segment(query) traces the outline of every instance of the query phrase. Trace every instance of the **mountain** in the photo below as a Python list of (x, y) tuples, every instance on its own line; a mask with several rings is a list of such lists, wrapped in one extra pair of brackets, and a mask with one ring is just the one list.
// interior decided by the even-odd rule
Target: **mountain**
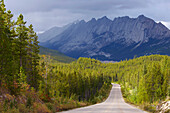
[(49, 40), (58, 35), (68, 28), (71, 24), (69, 24), (63, 27), (54, 27), (46, 31), (45, 32), (38, 35), (39, 39), (38, 41), (43, 42), (45, 42)]
[(40, 46), (40, 53), (38, 54), (43, 55), (50, 55), (51, 59), (59, 62), (68, 63), (75, 61), (77, 59), (72, 58), (67, 56), (62, 53), (58, 52), (60, 51), (50, 49)]
[[(55, 49), (71, 57), (77, 58), (80, 57), (89, 57), (101, 60), (112, 60), (116, 61), (119, 60), (132, 58), (135, 56), (140, 56), (152, 54), (161, 54), (170, 55), (170, 30), (161, 23), (157, 23), (153, 20), (143, 15), (141, 15), (136, 18), (131, 18), (127, 16), (115, 18), (114, 20), (110, 20), (105, 16), (96, 20), (94, 17), (90, 21), (86, 22), (83, 20), (72, 24), (60, 33), (53, 37), (46, 37), (44, 41), (40, 41), (40, 45), (44, 46), (48, 48)], [(41, 40), (41, 35), (40, 38)]]

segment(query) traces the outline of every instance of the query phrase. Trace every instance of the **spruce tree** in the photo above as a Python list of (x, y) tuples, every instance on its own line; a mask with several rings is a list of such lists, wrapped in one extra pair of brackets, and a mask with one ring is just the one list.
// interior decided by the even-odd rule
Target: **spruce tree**
[[(13, 18), (11, 17), (13, 16), (6, 12), (6, 7), (5, 9), (4, 1), (2, 0), (0, 3), (0, 60), (1, 58), (0, 63), (0, 84), (1, 86), (1, 81), (4, 80), (7, 84), (8, 86), (12, 85), (13, 78), (12, 73), (12, 50), (11, 52), (12, 46), (10, 34), (10, 26), (9, 26), (11, 18)], [(8, 17), (9, 15), (11, 16), (9, 17)], [(7, 21), (8, 20), (10, 21)]]
[(41, 77), (38, 72), (39, 58), (40, 60), (39, 53), (38, 36), (36, 34), (33, 30), (33, 25), (30, 25), (29, 28), (29, 34), (28, 32), (29, 36), (28, 34), (29, 42), (29, 46), (28, 51), (29, 55), (28, 53), (30, 59), (32, 62), (31, 61), (29, 65), (31, 66), (30, 80), (32, 80), (28, 82), (31, 84), (32, 88), (33, 87), (37, 89), (38, 89), (39, 81), (37, 80), (41, 79)]
[(24, 68), (25, 71), (26, 65), (26, 57), (27, 53), (26, 48), (28, 44), (28, 32), (27, 34), (28, 29), (25, 24), (27, 23), (23, 20), (23, 16), (21, 13), (18, 18), (16, 23), (17, 25), (16, 29), (17, 37), (17, 45), (16, 45), (17, 47), (19, 63), (19, 68), (22, 67)]

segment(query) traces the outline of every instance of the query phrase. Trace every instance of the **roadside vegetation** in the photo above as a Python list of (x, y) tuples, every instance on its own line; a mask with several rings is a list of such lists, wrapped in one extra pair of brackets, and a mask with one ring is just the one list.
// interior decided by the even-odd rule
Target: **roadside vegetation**
[(77, 60), (70, 63), (67, 62), (75, 59), (64, 60), (68, 63), (58, 62), (52, 57), (48, 55), (39, 55), (39, 51), (38, 38), (31, 25), (27, 27), (23, 17), (23, 15), (19, 15), (17, 21), (12, 21), (13, 16), (10, 11), (6, 11), (3, 0), (0, 3), (0, 67), (0, 112), (5, 113), (35, 113), (33, 112), (42, 113), (49, 113), (59, 111), (66, 110), (98, 103), (104, 101), (108, 96), (112, 86), (110, 82), (116, 82), (121, 84), (123, 96), (127, 101), (140, 106), (144, 109), (154, 112), (157, 104), (165, 99), (169, 100), (170, 90), (169, 80), (170, 72), (170, 57), (163, 55), (153, 55), (136, 58), (115, 63), (102, 63), (98, 60), (87, 58), (80, 58)]
[(131, 103), (138, 106), (143, 109), (152, 112), (156, 112), (156, 106), (166, 99), (166, 101), (170, 100), (169, 98), (170, 94), (170, 57), (168, 56), (154, 55), (150, 55), (152, 56), (147, 56), (141, 57), (127, 61), (124, 61), (119, 64), (122, 68), (119, 68), (118, 80), (121, 85), (123, 96), (127, 102)]

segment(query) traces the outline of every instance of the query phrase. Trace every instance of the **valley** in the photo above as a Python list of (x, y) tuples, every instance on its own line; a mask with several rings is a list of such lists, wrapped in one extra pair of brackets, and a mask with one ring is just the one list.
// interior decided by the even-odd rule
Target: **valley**
[[(21, 0), (14, 5), (10, 0), (6, 1), (2, 0), (0, 2), (0, 113), (54, 113), (58, 112), (69, 113), (87, 113), (102, 113), (106, 112), (113, 113), (139, 113), (143, 112), (156, 113), (169, 113), (170, 109), (170, 30), (163, 24), (143, 15), (135, 17), (123, 16), (114, 18), (113, 21), (103, 14), (110, 14), (103, 11), (101, 18), (93, 18), (86, 21), (81, 18), (86, 17), (91, 18), (90, 13), (91, 11), (96, 14), (95, 10), (99, 10), (94, 7), (98, 2), (83, 2), (76, 1), (67, 2), (70, 0), (64, 1), (39, 1), (25, 0), (23, 5)], [(117, 4), (114, 9), (125, 9), (129, 7), (128, 5), (139, 4), (135, 2), (128, 1), (125, 6), (125, 1), (119, 2), (111, 1), (108, 3), (101, 0), (99, 5), (101, 9), (100, 13), (104, 10), (109, 9), (109, 4)], [(62, 23), (71, 22), (70, 18), (75, 19), (73, 14), (68, 18), (60, 16), (64, 13), (68, 14), (72, 12), (77, 15), (76, 18), (82, 19), (66, 25)], [(65, 26), (53, 27), (41, 34), (40, 31), (54, 26), (53, 21), (60, 23)], [(4, 4), (9, 1), (12, 7), (17, 10), (9, 10)], [(18, 14), (17, 8), (23, 9), (24, 14)], [(78, 2), (80, 3), (78, 7), (71, 11), (72, 7)], [(35, 27), (24, 19), (37, 23)], [(140, 6), (134, 5), (133, 9), (140, 9)], [(86, 7), (92, 5), (88, 3), (93, 3), (92, 8)], [(88, 10), (89, 14), (82, 16)], [(77, 10), (85, 7), (85, 10)], [(84, 11), (80, 15), (79, 11)], [(61, 9), (67, 7), (70, 9)], [(94, 16), (99, 17), (99, 15)]]

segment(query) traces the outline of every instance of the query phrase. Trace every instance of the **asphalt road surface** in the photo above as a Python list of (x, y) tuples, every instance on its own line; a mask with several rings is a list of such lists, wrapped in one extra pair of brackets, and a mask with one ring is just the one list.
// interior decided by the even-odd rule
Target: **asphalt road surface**
[(105, 102), (89, 106), (75, 109), (67, 111), (61, 112), (64, 113), (148, 113), (144, 111), (143, 111), (132, 106), (124, 102), (121, 92), (121, 89), (119, 84), (112, 84), (113, 86), (109, 96)]

